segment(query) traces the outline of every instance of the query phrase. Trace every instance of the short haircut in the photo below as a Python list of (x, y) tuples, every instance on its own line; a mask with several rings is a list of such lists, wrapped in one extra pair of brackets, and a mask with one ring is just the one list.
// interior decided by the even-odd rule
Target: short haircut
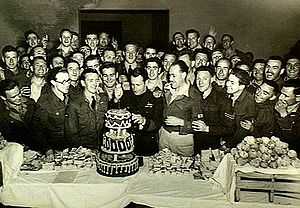
[(6, 97), (6, 91), (10, 90), (17, 86), (18, 86), (18, 82), (14, 80), (9, 79), (5, 79), (5, 80), (0, 81), (0, 96)]
[(98, 40), (99, 36), (96, 32), (87, 32), (85, 36), (86, 37), (89, 35), (96, 35), (96, 36)]
[(135, 68), (131, 74), (130, 79), (131, 77), (135, 77), (142, 76), (143, 77), (143, 81), (145, 81), (147, 77), (146, 73), (144, 69), (140, 67), (136, 67), (138, 68)]
[(198, 39), (200, 36), (200, 35), (199, 31), (198, 31), (194, 29), (190, 29), (185, 32), (187, 38), (188, 34), (193, 33), (195, 33)]
[(152, 57), (148, 59), (145, 61), (145, 65), (146, 67), (148, 63), (151, 62), (156, 62), (159, 68), (163, 67), (162, 66), (161, 61), (158, 57)]
[(195, 76), (196, 77), (198, 72), (201, 71), (205, 71), (209, 72), (211, 76), (214, 76), (215, 72), (213, 67), (209, 65), (210, 66), (201, 66), (197, 68), (196, 67)]
[(266, 60), (264, 59), (255, 59), (252, 65), (253, 66), (258, 63), (261, 63), (266, 64)]
[(67, 29), (68, 28), (63, 28), (60, 32), (60, 34), (59, 34), (61, 38), (63, 36), (61, 35), (65, 32), (69, 32), (72, 36), (72, 34), (71, 30)]
[(203, 48), (201, 49), (196, 49), (193, 54), (194, 54), (193, 60), (195, 60), (196, 55), (200, 53), (202, 54), (206, 54), (208, 58), (209, 61), (211, 58), (211, 53), (207, 48)]
[(73, 52), (72, 52), (69, 57), (72, 57), (76, 54), (82, 54), (80, 55), (84, 56), (84, 53), (78, 50), (77, 50)]
[(96, 70), (90, 68), (86, 68), (86, 70), (85, 68), (80, 77), (80, 80), (85, 80), (86, 76), (86, 74), (93, 73), (97, 74), (98, 75), (99, 75)]
[(218, 48), (213, 49), (213, 52), (212, 50), (211, 55), (212, 57), (213, 53), (218, 52), (219, 52), (223, 54), (223, 49), (218, 47)]
[(56, 54), (52, 54), (50, 58), (50, 63), (52, 64), (54, 58), (59, 57), (64, 60), (64, 66), (65, 64), (65, 58), (61, 55), (57, 53)]
[(272, 87), (273, 89), (274, 94), (277, 96), (279, 92), (279, 87), (277, 83), (273, 80), (265, 80), (262, 82)]
[(67, 68), (68, 64), (72, 63), (76, 63), (80, 68), (80, 64), (78, 63), (79, 62), (74, 59), (70, 57), (70, 59), (69, 57), (66, 61), (65, 67), (66, 66)]
[(190, 50), (186, 48), (182, 50), (178, 53), (178, 58), (181, 56), (185, 55), (189, 55), (190, 59), (192, 58), (191, 55), (192, 55)]
[(221, 39), (222, 41), (225, 36), (229, 37), (231, 41), (235, 41), (234, 40), (233, 36), (227, 33), (223, 34)]
[(124, 46), (124, 51), (126, 51), (126, 48), (130, 45), (135, 47), (136, 51), (138, 51), (138, 47), (136, 43), (132, 42), (127, 42)]
[(30, 56), (34, 56), (34, 53), (35, 49), (40, 48), (42, 48), (47, 55), (47, 51), (41, 46), (43, 45), (38, 45), (40, 44), (37, 45), (30, 49), (30, 53), (29, 51)]
[(74, 36), (78, 36), (79, 38), (79, 34), (77, 32), (73, 31), (71, 31), (71, 34)]
[(184, 39), (184, 34), (181, 32), (178, 31), (174, 33), (172, 37), (172, 40), (174, 40), (176, 35), (180, 34)]
[(84, 62), (86, 67), (87, 62), (93, 60), (98, 60), (100, 64), (100, 57), (96, 55), (90, 55), (87, 57), (86, 58)]
[(52, 69), (53, 70), (48, 71), (47, 79), (48, 83), (51, 83), (52, 80), (56, 81), (56, 77), (58, 73), (68, 73), (66, 69), (61, 67), (56, 67)]
[(291, 79), (289, 80), (288, 80), (284, 82), (283, 87), (293, 87), (294, 89), (294, 94), (298, 96), (300, 96), (300, 80), (298, 79)]
[(24, 54), (22, 55), (21, 55), (19, 59), (20, 61), (20, 63), (22, 59), (26, 57), (30, 58), (29, 54)]
[(171, 65), (174, 66), (178, 65), (182, 73), (183, 72), (188, 73), (189, 68), (184, 61), (180, 60), (179, 60), (175, 62)]
[(286, 64), (288, 60), (293, 59), (295, 59), (300, 60), (300, 57), (293, 55), (288, 55), (285, 59), (284, 64)]
[(5, 53), (9, 52), (13, 52), (12, 51), (17, 53), (17, 50), (14, 46), (10, 45), (6, 45), (2, 50), (2, 55), (4, 58)]
[(116, 65), (114, 63), (110, 62), (104, 62), (100, 68), (101, 74), (103, 74), (103, 70), (107, 68), (114, 68), (115, 70), (115, 74), (117, 72)]
[(215, 66), (217, 66), (220, 61), (227, 61), (229, 65), (230, 70), (232, 68), (232, 64), (228, 58), (222, 57), (224, 58), (219, 59), (216, 63)]
[(35, 31), (31, 30), (27, 30), (24, 34), (25, 39), (27, 39), (30, 34), (33, 34), (37, 36), (37, 39), (39, 37), (37, 33)]
[(283, 58), (279, 56), (270, 56), (267, 61), (268, 62), (270, 60), (277, 60), (281, 62), (282, 65), (283, 63)]
[(239, 83), (242, 85), (244, 85), (248, 86), (250, 83), (251, 78), (250, 77), (248, 73), (247, 71), (246, 73), (246, 71), (235, 68), (229, 73), (235, 76), (239, 79)]
[(207, 35), (203, 38), (203, 44), (207, 38), (212, 38), (214, 40), (214, 44), (216, 44), (216, 40), (215, 37), (209, 34)]
[(47, 59), (46, 61), (45, 57), (38, 55), (40, 56), (33, 57), (33, 60), (32, 58), (31, 64), (33, 65), (35, 61), (39, 59), (45, 61), (47, 65)]
[(116, 52), (114, 48), (112, 47), (108, 47), (103, 51), (103, 55), (105, 52), (111, 51), (115, 52), (113, 53), (116, 54)]

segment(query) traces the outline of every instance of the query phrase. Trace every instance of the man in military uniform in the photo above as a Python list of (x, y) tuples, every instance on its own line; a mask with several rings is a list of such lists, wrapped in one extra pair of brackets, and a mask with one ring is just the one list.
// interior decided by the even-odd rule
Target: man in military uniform
[(300, 93), (300, 84), (299, 80), (289, 80), (284, 83), (278, 100), (275, 105), (276, 115), (276, 120), (277, 126), (276, 133), (282, 140), (290, 144), (290, 149), (295, 149), (299, 154), (300, 150)]
[(152, 155), (158, 152), (158, 131), (161, 126), (162, 122), (162, 116), (163, 110), (162, 105), (162, 98), (155, 98), (152, 92), (147, 89), (145, 82), (145, 78), (146, 76), (144, 70), (141, 68), (136, 68), (133, 72), (130, 78), (132, 90), (132, 93), (128, 93), (124, 94), (126, 102), (126, 106), (132, 114), (133, 124), (134, 122), (133, 130), (135, 137), (135, 148), (134, 150), (137, 155)]

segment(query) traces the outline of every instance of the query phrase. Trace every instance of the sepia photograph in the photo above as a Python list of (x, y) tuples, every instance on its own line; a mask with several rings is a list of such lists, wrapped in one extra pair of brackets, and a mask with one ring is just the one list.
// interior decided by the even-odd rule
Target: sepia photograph
[(0, 208), (214, 208), (300, 208), (300, 0), (79, 0), (0, 0), (0, 202)]

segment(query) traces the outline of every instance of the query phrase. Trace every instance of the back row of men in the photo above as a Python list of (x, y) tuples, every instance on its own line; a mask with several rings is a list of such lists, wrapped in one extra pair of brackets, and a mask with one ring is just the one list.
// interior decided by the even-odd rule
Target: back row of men
[(82, 145), (91, 148), (97, 149), (101, 143), (104, 130), (104, 117), (106, 110), (114, 108), (127, 108), (132, 114), (133, 126), (132, 131), (135, 135), (135, 152), (140, 155), (152, 155), (160, 149), (167, 147), (176, 153), (189, 156), (208, 148), (217, 148), (224, 144), (228, 147), (233, 147), (249, 134), (258, 137), (276, 135), (290, 144), (290, 148), (299, 151), (300, 123), (300, 85), (299, 81), (300, 59), (295, 56), (289, 56), (284, 60), (278, 56), (271, 56), (268, 60), (258, 59), (252, 61), (251, 53), (245, 53), (233, 47), (233, 37), (227, 33), (222, 36), (222, 48), (217, 48), (215, 37), (207, 34), (201, 43), (197, 30), (187, 30), (186, 37), (180, 32), (174, 33), (171, 47), (167, 50), (161, 50), (148, 46), (143, 53), (135, 43), (127, 43), (123, 50), (119, 50), (117, 42), (111, 39), (107, 33), (95, 34), (86, 34), (85, 45), (78, 45), (78, 35), (65, 29), (60, 32), (59, 45), (48, 50), (48, 35), (40, 40), (35, 32), (29, 31), (25, 36), (29, 48), (23, 51), (11, 46), (5, 46), (2, 51), (3, 62), (0, 72), (1, 77), (0, 88), (1, 106), (0, 129), (8, 141), (16, 141), (37, 150), (46, 151)]

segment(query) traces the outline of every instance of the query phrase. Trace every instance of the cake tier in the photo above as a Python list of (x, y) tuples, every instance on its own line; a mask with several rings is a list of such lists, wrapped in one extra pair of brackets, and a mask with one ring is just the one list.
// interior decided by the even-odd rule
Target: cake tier
[(97, 172), (102, 175), (112, 177), (122, 177), (129, 176), (134, 174), (138, 171), (139, 167), (138, 162), (138, 158), (136, 158), (134, 154), (127, 154), (126, 156), (126, 160), (111, 161), (111, 159), (107, 160), (107, 155), (102, 153), (97, 159), (97, 164), (96, 162), (97, 168)]
[(105, 126), (110, 129), (126, 129), (131, 127), (131, 113), (128, 111), (124, 109), (110, 109), (105, 115), (106, 117)]
[(132, 152), (134, 147), (132, 134), (131, 136), (127, 131), (122, 137), (115, 137), (115, 135), (110, 132), (106, 132), (103, 136), (103, 145), (101, 146), (101, 150), (104, 152), (111, 154), (124, 154)]

